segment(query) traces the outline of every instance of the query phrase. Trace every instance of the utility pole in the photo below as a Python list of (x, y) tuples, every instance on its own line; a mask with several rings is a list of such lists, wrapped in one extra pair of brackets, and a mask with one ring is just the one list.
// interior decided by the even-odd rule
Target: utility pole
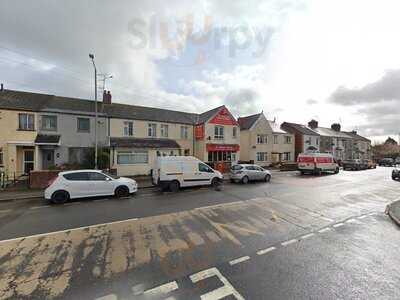
[(95, 129), (94, 127), (95, 133), (95, 169), (98, 169), (98, 161), (97, 163), (98, 157), (98, 139), (97, 134), (98, 118), (97, 99), (97, 69), (94, 60), (94, 54), (89, 54), (89, 58), (93, 61), (92, 62), (94, 69), (95, 75), (94, 73), (95, 81)]

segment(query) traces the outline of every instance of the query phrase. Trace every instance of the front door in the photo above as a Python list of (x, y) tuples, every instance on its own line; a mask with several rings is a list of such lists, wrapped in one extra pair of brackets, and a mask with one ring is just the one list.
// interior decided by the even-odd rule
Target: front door
[(47, 170), (52, 166), (54, 166), (54, 150), (42, 150), (42, 166), (43, 170)]
[(34, 150), (24, 150), (24, 159), (23, 166), (24, 174), (30, 174), (28, 173), (34, 169)]

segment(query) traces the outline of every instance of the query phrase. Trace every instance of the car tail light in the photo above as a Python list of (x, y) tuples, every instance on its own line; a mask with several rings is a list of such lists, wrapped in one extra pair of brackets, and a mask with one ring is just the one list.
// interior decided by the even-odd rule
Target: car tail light
[(56, 181), (57, 177), (53, 177), (55, 178), (50, 179), (47, 184), (46, 188), (50, 187), (55, 181)]

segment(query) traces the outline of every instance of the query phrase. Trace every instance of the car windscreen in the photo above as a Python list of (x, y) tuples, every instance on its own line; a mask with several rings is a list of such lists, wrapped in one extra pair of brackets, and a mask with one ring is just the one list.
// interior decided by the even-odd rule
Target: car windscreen
[(230, 168), (235, 171), (237, 170), (241, 170), (243, 167), (240, 165), (235, 165)]

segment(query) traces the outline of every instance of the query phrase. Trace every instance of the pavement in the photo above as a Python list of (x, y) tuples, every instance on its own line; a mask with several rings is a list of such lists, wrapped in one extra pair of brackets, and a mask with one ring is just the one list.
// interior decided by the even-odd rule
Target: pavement
[(58, 206), (51, 206), (35, 201), (0, 202), (0, 299), (86, 299), (105, 300), (130, 299), (400, 299), (400, 282), (398, 250), (400, 246), (399, 229), (385, 213), (386, 206), (399, 198), (400, 184), (392, 180), (389, 167), (375, 170), (343, 171), (338, 174), (318, 177), (290, 173), (274, 177), (270, 183), (254, 183), (246, 185), (226, 184), (219, 193), (210, 188), (185, 189), (178, 193), (148, 194), (144, 191), (135, 196), (124, 199), (109, 198), (81, 200)]

